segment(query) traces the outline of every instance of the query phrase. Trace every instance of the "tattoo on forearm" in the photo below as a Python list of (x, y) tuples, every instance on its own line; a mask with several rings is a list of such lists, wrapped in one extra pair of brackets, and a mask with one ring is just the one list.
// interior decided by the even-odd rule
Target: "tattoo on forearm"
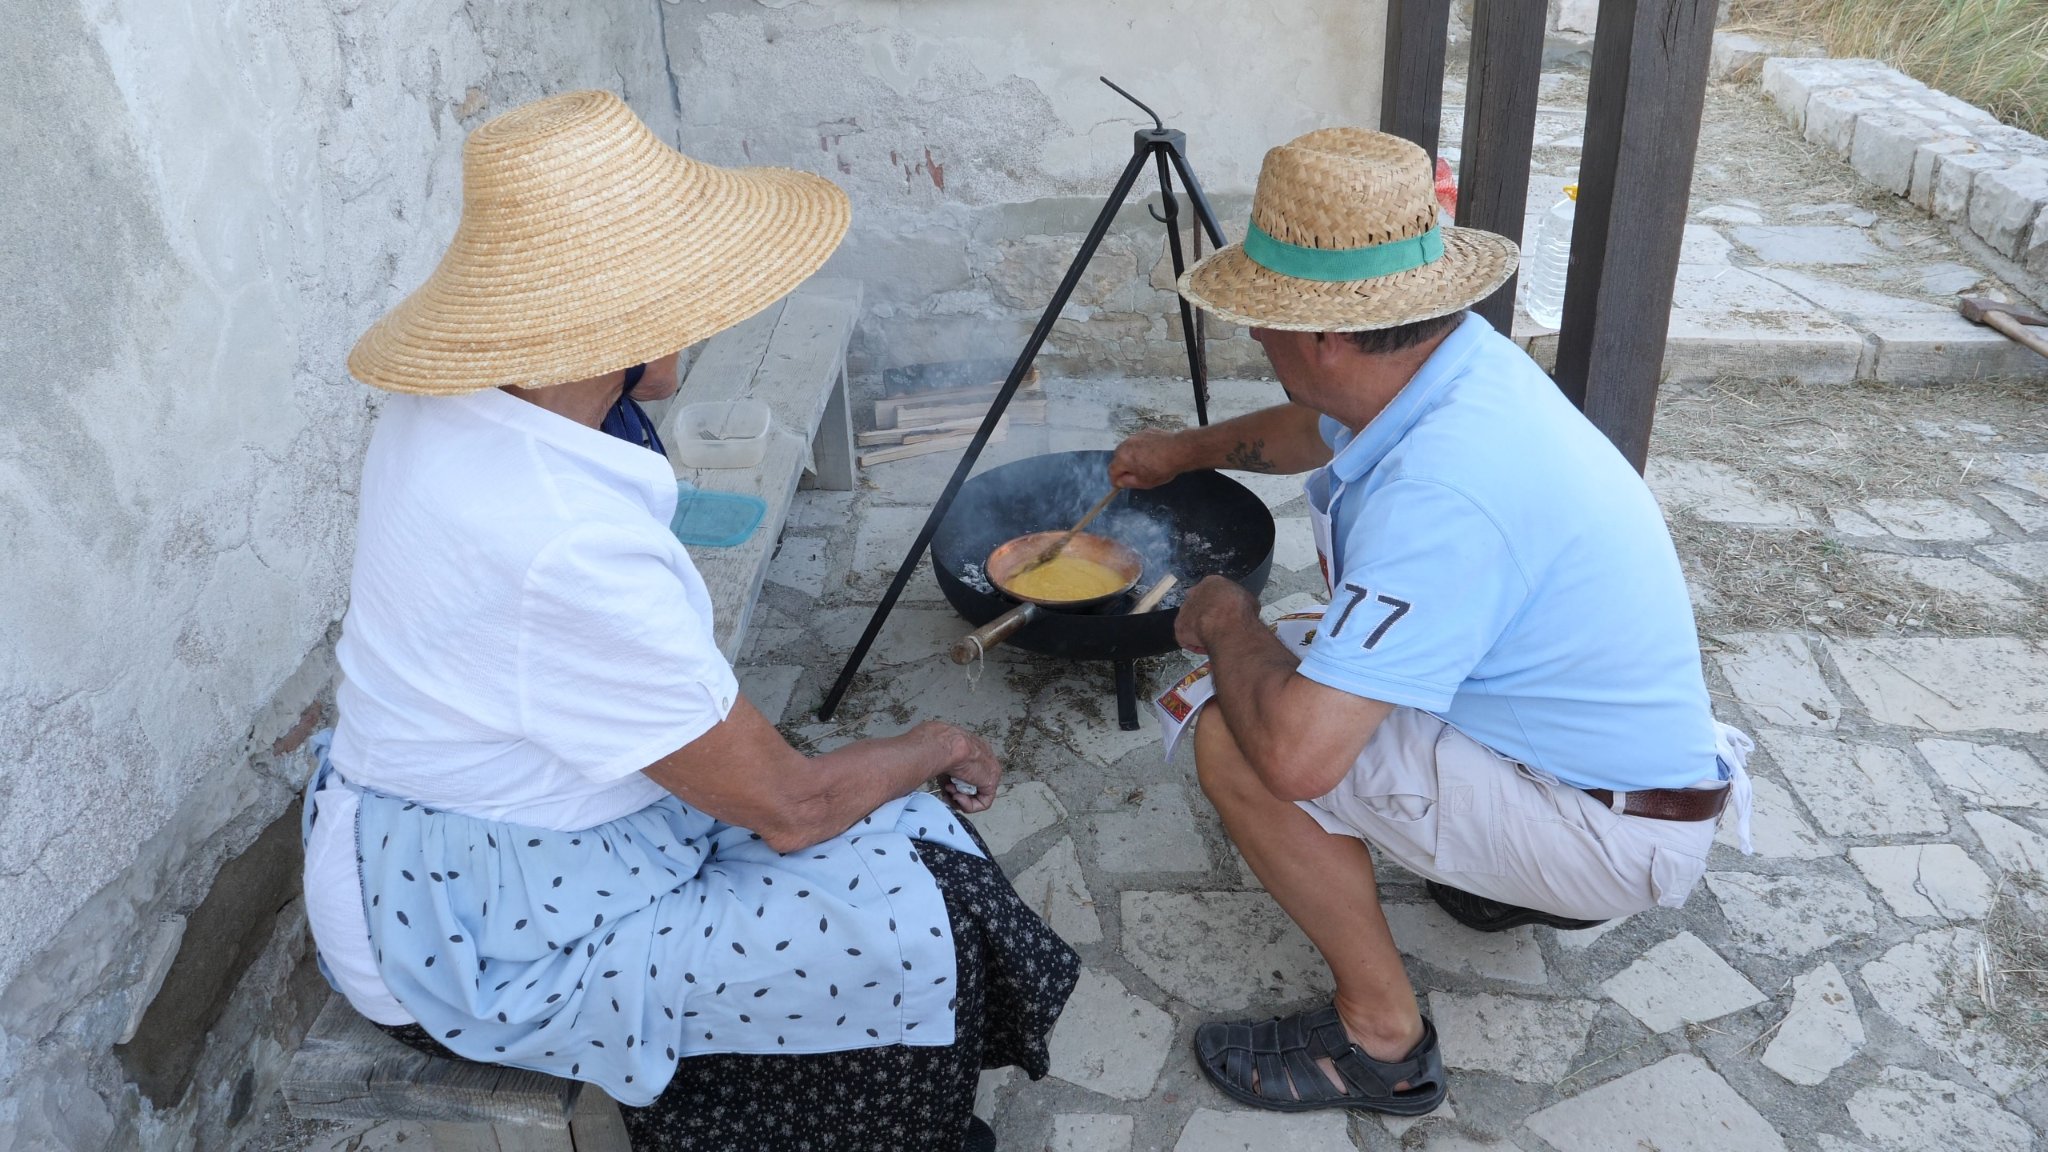
[(1268, 473), (1275, 471), (1275, 465), (1265, 457), (1263, 450), (1265, 441), (1261, 438), (1247, 442), (1241, 441), (1225, 455), (1226, 467), (1238, 470)]

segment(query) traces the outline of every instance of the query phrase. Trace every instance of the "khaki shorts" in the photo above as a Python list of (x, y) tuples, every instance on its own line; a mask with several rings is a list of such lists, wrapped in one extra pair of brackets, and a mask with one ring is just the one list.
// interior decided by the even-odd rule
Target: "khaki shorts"
[(1545, 780), (1536, 772), (1487, 748), (1429, 714), (1401, 706), (1383, 721), (1347, 776), (1330, 794), (1300, 804), (1327, 832), (1364, 839), (1410, 871), (1479, 896), (1572, 918), (1605, 920), (1657, 906), (1678, 907), (1703, 874), (1718, 822), (1711, 820), (1684, 823), (1619, 815), (1582, 790)]

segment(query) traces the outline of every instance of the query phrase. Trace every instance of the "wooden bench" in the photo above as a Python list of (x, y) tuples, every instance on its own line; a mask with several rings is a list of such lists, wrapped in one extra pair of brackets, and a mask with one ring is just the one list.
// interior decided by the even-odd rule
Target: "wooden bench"
[[(859, 312), (860, 286), (855, 282), (815, 280), (759, 315), (705, 343), (674, 398), (649, 412), (660, 426), (679, 404), (747, 397), (763, 399), (773, 412), (774, 424), (765, 458), (755, 469), (677, 469), (677, 477), (701, 488), (755, 495), (768, 505), (763, 522), (747, 541), (733, 548), (691, 550), (714, 601), (716, 639), (728, 660), (736, 660), (794, 494), (802, 484), (838, 491), (853, 488), (855, 460), (845, 369), (845, 350)], [(598, 1087), (525, 1070), (428, 1056), (387, 1037), (337, 994), (331, 996), (289, 1066), (282, 1089), (289, 1112), (298, 1118), (346, 1121), (403, 1119), (424, 1123), (433, 1136), (435, 1152), (624, 1152), (629, 1147), (617, 1105)]]
[(773, 414), (772, 438), (763, 462), (755, 469), (676, 469), (677, 477), (705, 489), (753, 494), (769, 506), (762, 524), (745, 543), (729, 549), (692, 549), (692, 558), (706, 582), (714, 607), (716, 640), (728, 660), (736, 660), (795, 492), (808, 472), (810, 487), (843, 491), (854, 487), (855, 455), (844, 364), (847, 344), (859, 312), (861, 289), (856, 281), (813, 280), (768, 310), (706, 342), (674, 398), (653, 415), (664, 426), (672, 409), (690, 403), (748, 397), (766, 401)]
[(409, 1120), (422, 1123), (432, 1136), (434, 1152), (627, 1152), (630, 1144), (617, 1106), (600, 1087), (522, 1069), (434, 1057), (393, 1040), (360, 1015), (340, 995), (331, 995), (290, 1064), (281, 1090), (288, 1110), (296, 1118), (338, 1121)]

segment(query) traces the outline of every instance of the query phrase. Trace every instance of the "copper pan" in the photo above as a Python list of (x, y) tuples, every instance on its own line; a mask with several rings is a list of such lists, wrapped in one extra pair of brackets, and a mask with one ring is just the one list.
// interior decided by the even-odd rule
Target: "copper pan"
[(1097, 605), (1123, 594), (1136, 584), (1144, 569), (1143, 559), (1129, 547), (1111, 539), (1087, 533), (1075, 534), (1062, 552), (1104, 565), (1117, 573), (1123, 583), (1103, 595), (1074, 600), (1046, 600), (1020, 595), (1007, 582), (1036, 563), (1045, 549), (1066, 531), (1054, 530), (1019, 536), (993, 549), (984, 566), (990, 584), (1020, 604), (957, 642), (950, 653), (955, 663), (968, 664), (1029, 623), (1040, 608), (1073, 609)]

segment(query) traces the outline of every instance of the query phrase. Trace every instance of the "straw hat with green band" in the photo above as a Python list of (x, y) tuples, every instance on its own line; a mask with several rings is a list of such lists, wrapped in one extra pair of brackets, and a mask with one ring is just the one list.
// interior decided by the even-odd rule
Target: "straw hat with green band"
[(1267, 153), (1255, 193), (1252, 217), (1243, 244), (1228, 246), (1189, 269), (1179, 282), (1179, 291), (1197, 306), (1235, 323), (1272, 329), (1327, 332), (1383, 329), (1450, 314), (1486, 298), (1514, 273), (1519, 252), (1513, 241), (1481, 230), (1438, 226), (1431, 161), (1422, 149), (1401, 138), (1358, 128), (1329, 128), (1309, 133)]
[(849, 227), (849, 199), (835, 184), (812, 174), (780, 168), (721, 168), (692, 159), (661, 142), (615, 94), (587, 91), (554, 96), (513, 109), (478, 128), (464, 144), (462, 219), (438, 267), (422, 286), (364, 333), (347, 360), (350, 372), (368, 384), (403, 393), (458, 394), (507, 385), (534, 388), (596, 377), (666, 356), (742, 321), (788, 293), (830, 257)]

